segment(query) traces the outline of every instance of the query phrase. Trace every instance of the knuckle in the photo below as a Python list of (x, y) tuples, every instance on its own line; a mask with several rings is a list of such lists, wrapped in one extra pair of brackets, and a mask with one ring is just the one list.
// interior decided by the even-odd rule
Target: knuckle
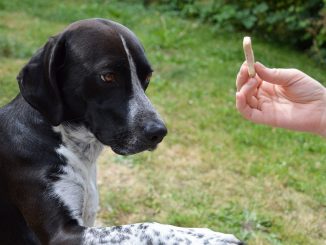
[(303, 72), (298, 69), (294, 68), (290, 68), (292, 69), (289, 69), (290, 73), (294, 76), (297, 77), (301, 77), (305, 74)]

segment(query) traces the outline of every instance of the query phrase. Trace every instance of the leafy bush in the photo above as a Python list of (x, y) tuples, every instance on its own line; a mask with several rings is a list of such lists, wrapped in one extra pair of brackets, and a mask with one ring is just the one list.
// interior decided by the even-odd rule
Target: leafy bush
[(197, 18), (204, 22), (210, 23), (218, 30), (224, 29), (228, 31), (243, 30), (257, 34), (265, 38), (290, 44), (298, 48), (311, 51), (311, 54), (321, 62), (326, 63), (326, 8), (325, 6), (326, 0), (312, 0), (308, 1), (302, 0), (285, 0), (281, 1), (265, 0), (258, 2), (254, 0), (243, 1), (233, 0), (159, 0), (152, 1), (148, 0), (145, 2), (155, 2), (171, 10), (177, 11), (186, 17)]

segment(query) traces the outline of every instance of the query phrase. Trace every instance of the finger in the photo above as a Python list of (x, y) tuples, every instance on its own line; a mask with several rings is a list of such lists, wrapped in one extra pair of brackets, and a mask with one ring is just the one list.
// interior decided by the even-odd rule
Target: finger
[(248, 103), (251, 108), (254, 108), (259, 109), (259, 102), (257, 98), (258, 97), (252, 96), (248, 99), (247, 98)]
[(255, 65), (255, 69), (258, 75), (262, 80), (275, 84), (285, 86), (289, 85), (294, 81), (298, 80), (304, 73), (296, 69), (291, 69), (273, 68), (269, 68), (265, 67), (262, 63), (256, 62)]
[(244, 83), (246, 83), (249, 78), (248, 72), (248, 68), (246, 62), (244, 62), (241, 67), (238, 74), (237, 75), (236, 83), (237, 91), (241, 91), (240, 90)]
[(257, 88), (258, 86), (258, 89), (261, 85), (263, 81), (257, 74), (256, 72), (255, 78), (258, 82)]
[(242, 116), (248, 120), (252, 121), (256, 123), (263, 123), (263, 115), (262, 111), (258, 110), (259, 109), (251, 108), (247, 103), (246, 98), (242, 92), (237, 92), (236, 95), (236, 107)]
[(259, 82), (257, 85), (257, 87), (254, 92), (253, 95), (253, 96), (257, 97), (258, 99), (257, 95), (258, 97), (258, 93), (260, 84)]
[(257, 88), (258, 82), (255, 78), (250, 78), (247, 83), (244, 84), (240, 90), (240, 91), (246, 98), (246, 100), (250, 107), (255, 108), (257, 108), (258, 105), (257, 100), (254, 96), (256, 92)]
[[(249, 100), (251, 101), (249, 103), (246, 97), (245, 97), (243, 93), (239, 92), (237, 92), (236, 96), (237, 96), (241, 96), (240, 100), (238, 97), (236, 99), (236, 101), (238, 110), (240, 111), (240, 109), (246, 107), (244, 106), (249, 106), (251, 108), (256, 108), (258, 107), (258, 103), (259, 103), (257, 99), (258, 98), (253, 97)], [(242, 97), (243, 97), (244, 97), (244, 101), (242, 101)]]
[(237, 109), (244, 118), (248, 119), (250, 118), (251, 110), (252, 110), (247, 103), (247, 101), (245, 95), (241, 92), (237, 92), (236, 95), (236, 107)]

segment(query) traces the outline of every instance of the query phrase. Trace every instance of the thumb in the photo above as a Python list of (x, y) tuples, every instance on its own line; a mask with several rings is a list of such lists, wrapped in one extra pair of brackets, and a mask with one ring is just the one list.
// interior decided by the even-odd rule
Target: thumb
[(258, 62), (255, 63), (255, 68), (256, 72), (261, 79), (267, 82), (279, 85), (285, 86), (290, 84), (300, 72), (298, 70), (294, 69), (269, 68), (266, 67), (262, 64)]

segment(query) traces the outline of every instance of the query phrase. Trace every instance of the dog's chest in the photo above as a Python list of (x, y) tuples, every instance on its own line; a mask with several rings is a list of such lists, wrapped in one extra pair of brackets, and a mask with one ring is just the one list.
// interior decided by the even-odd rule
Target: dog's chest
[(95, 140), (89, 132), (84, 129), (67, 130), (66, 127), (63, 131), (61, 128), (63, 143), (56, 151), (66, 164), (63, 168), (59, 180), (54, 183), (53, 187), (55, 195), (61, 200), (68, 209), (71, 216), (78, 220), (80, 225), (91, 226), (94, 224), (96, 214), (98, 207), (98, 196), (96, 180), (96, 159), (101, 151), (102, 149), (102, 144)]

